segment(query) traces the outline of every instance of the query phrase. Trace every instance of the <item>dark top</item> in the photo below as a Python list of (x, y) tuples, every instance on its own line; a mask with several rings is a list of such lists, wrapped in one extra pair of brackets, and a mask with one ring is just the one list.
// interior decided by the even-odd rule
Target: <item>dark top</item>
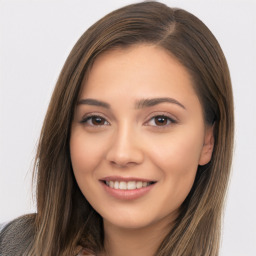
[(0, 255), (3, 256), (16, 256), (27, 255), (32, 245), (32, 243), (34, 235), (34, 224), (35, 214), (31, 214), (33, 215), (26, 215), (18, 218), (7, 224), (0, 232)]
[[(26, 215), (18, 218), (5, 225), (2, 230), (0, 228), (0, 256), (23, 256), (27, 255), (31, 248), (35, 232), (34, 233), (35, 213), (30, 215)], [(85, 255), (90, 256), (94, 256), (94, 254), (87, 250), (79, 246), (75, 255), (77, 256), (81, 256)]]

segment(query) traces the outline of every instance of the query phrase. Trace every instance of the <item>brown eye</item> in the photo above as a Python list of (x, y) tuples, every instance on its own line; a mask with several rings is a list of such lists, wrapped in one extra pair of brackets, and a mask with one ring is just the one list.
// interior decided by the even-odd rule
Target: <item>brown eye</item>
[(177, 123), (175, 120), (170, 117), (163, 115), (156, 115), (158, 116), (153, 116), (147, 123), (147, 125), (152, 126), (158, 127), (162, 127), (169, 126), (169, 125)]
[(154, 118), (155, 120), (155, 124), (158, 126), (162, 126), (167, 125), (168, 121), (169, 118), (164, 116), (158, 116)]
[(110, 122), (106, 121), (106, 119), (100, 116), (89, 116), (87, 117), (83, 120), (80, 122), (88, 126), (100, 126), (109, 125), (109, 123)]
[(93, 117), (91, 118), (91, 122), (92, 124), (97, 126), (98, 125), (104, 125), (105, 123), (105, 119), (102, 118), (98, 116)]

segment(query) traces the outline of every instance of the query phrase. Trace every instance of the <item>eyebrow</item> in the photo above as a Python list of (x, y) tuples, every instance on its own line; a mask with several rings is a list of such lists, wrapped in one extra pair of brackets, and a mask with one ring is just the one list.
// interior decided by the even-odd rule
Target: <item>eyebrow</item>
[(184, 109), (186, 109), (185, 106), (175, 99), (167, 97), (163, 97), (165, 98), (160, 98), (144, 99), (140, 100), (136, 102), (136, 108), (138, 109), (148, 107), (154, 106), (161, 103), (170, 103), (175, 104), (183, 108)]
[[(170, 103), (175, 104), (183, 108), (184, 109), (186, 109), (185, 106), (178, 101), (172, 98), (166, 97), (162, 98), (155, 98), (143, 99), (136, 101), (135, 106), (136, 109), (140, 109), (157, 105), (161, 103)], [(99, 100), (89, 98), (87, 99), (83, 99), (79, 100), (77, 104), (79, 105), (83, 104), (88, 105), (97, 106), (109, 109), (111, 108), (110, 104), (107, 103)]]
[(93, 99), (87, 98), (89, 99), (82, 99), (78, 101), (77, 105), (79, 105), (83, 104), (97, 106), (105, 108), (110, 109), (110, 104), (109, 104), (105, 102), (94, 99)]

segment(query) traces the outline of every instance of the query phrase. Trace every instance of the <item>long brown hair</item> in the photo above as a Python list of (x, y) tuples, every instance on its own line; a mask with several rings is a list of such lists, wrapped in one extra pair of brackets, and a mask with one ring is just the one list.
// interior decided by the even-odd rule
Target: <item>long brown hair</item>
[(216, 39), (206, 26), (197, 18), (184, 10), (170, 8), (163, 4), (153, 1), (148, 1), (137, 4), (133, 4), (117, 10), (109, 14), (90, 27), (81, 37), (75, 45), (67, 59), (55, 87), (41, 133), (36, 160), (35, 177), (37, 181), (37, 213), (35, 219), (35, 236), (30, 255), (72, 255), (79, 244), (97, 253), (103, 250), (104, 236), (101, 217), (90, 205), (80, 191), (73, 174), (69, 149), (70, 129), (75, 108), (83, 79), (89, 72), (95, 58), (105, 51), (118, 47), (127, 47), (137, 44), (144, 43), (157, 45), (165, 49), (173, 55), (189, 71), (195, 89), (202, 105), (206, 124), (214, 125), (215, 144), (212, 158), (209, 164), (198, 167), (197, 175), (192, 189), (181, 207), (180, 215), (177, 219), (173, 228), (161, 243), (155, 255), (161, 256), (165, 255), (184, 256), (198, 255), (211, 256), (218, 256), (223, 205), (229, 178), (232, 156), (234, 125), (232, 89), (228, 67), (223, 53)]

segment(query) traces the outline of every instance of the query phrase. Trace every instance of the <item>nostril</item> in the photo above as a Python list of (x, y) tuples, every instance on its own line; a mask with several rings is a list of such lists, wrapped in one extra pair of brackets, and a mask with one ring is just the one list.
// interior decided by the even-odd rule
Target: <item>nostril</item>
[(118, 168), (125, 168), (130, 167), (136, 165), (138, 164), (135, 162), (130, 162), (128, 161), (124, 162), (118, 161), (120, 162), (110, 161), (110, 164)]

